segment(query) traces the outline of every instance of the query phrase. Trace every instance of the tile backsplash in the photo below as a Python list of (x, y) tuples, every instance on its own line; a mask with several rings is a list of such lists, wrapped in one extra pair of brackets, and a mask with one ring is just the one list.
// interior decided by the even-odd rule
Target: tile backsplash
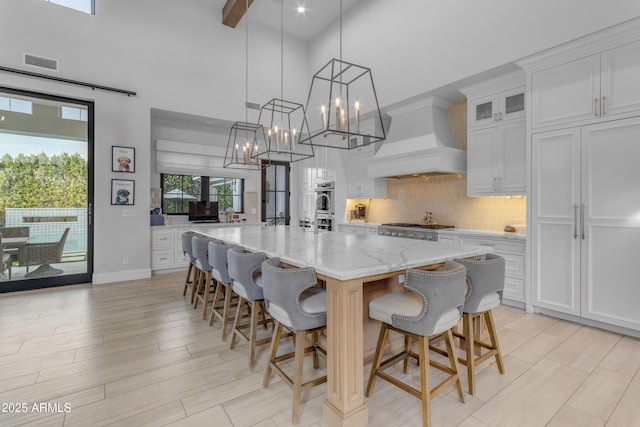
[(389, 179), (387, 183), (388, 189), (386, 199), (357, 200), (351, 199), (347, 201), (347, 212), (354, 208), (355, 204), (362, 203), (369, 206), (367, 216), (368, 223), (408, 222), (413, 223), (421, 223), (426, 211), (432, 212), (434, 220), (442, 224), (453, 225), (457, 227), (491, 231), (502, 231), (505, 225), (524, 225), (526, 216), (526, 200), (524, 196), (467, 197), (466, 175), (451, 175), (402, 179)]

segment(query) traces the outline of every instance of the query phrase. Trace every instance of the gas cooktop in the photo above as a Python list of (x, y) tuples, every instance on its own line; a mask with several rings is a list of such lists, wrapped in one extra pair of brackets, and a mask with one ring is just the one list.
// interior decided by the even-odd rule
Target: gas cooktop
[(389, 223), (385, 224), (382, 224), (382, 226), (388, 226), (401, 227), (412, 228), (435, 229), (440, 229), (455, 228), (455, 227), (451, 225), (435, 224), (422, 224), (402, 223)]

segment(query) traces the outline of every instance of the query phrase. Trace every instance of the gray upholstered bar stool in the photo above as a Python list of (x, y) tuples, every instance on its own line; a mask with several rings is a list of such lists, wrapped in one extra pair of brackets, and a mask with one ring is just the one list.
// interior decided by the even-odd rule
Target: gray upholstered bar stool
[[(487, 254), (480, 260), (466, 259), (455, 260), (466, 267), (468, 290), (463, 310), (463, 335), (455, 334), (464, 338), (466, 359), (459, 358), (459, 362), (467, 366), (469, 394), (475, 395), (475, 366), (494, 357), (500, 374), (504, 374), (504, 366), (492, 313), (492, 309), (501, 304), (505, 280), (505, 261), (503, 257), (493, 254)], [(481, 337), (477, 337), (474, 330), (474, 321), (478, 319), (478, 327), (483, 317), (488, 333), (489, 342), (483, 341)], [(488, 350), (483, 353), (482, 349)]]
[(193, 254), (192, 239), (196, 234), (195, 232), (191, 231), (187, 231), (182, 234), (182, 246), (184, 254), (188, 255), (190, 261), (189, 264), (185, 280), (183, 292), (184, 297), (190, 287), (192, 289), (191, 294), (191, 304), (193, 304), (195, 299), (196, 277), (196, 272), (195, 265), (196, 259)]
[[(227, 336), (227, 331), (229, 322), (234, 320), (231, 311), (231, 302), (233, 294), (232, 287), (232, 281), (229, 275), (228, 267), (227, 254), (228, 250), (235, 246), (219, 242), (209, 242), (208, 247), (208, 259), (211, 266), (211, 273), (213, 278), (217, 283), (209, 320), (209, 326), (212, 326), (217, 317), (222, 321), (222, 340), (225, 341)], [(220, 299), (224, 293), (224, 304), (220, 307)]]
[(195, 288), (195, 292), (194, 309), (196, 309), (200, 300), (203, 305), (203, 312), (202, 316), (205, 321), (207, 314), (208, 304), (213, 301), (209, 298), (214, 296), (211, 290), (212, 281), (211, 266), (208, 260), (208, 244), (216, 240), (208, 237), (194, 236), (192, 240), (193, 254), (196, 259), (196, 267), (198, 274), (197, 286)]
[[(272, 368), (293, 391), (292, 423), (297, 424), (299, 420), (299, 416), (302, 391), (326, 382), (327, 375), (303, 383), (302, 377), (304, 357), (306, 353), (313, 353), (314, 368), (319, 368), (318, 353), (326, 357), (324, 350), (318, 346), (319, 333), (326, 327), (326, 290), (314, 286), (317, 282), (314, 268), (296, 268), (284, 269), (279, 258), (273, 258), (262, 262), (262, 268), (264, 295), (268, 311), (275, 323), (269, 356), (269, 361), (264, 377), (263, 386), (267, 387), (270, 383)], [(278, 347), (282, 336), (283, 327), (295, 333), (295, 351), (277, 356)], [(295, 359), (295, 371), (291, 379), (278, 364), (291, 358)], [(309, 332), (312, 338), (310, 346), (306, 346), (306, 336)]]
[[(389, 293), (371, 301), (369, 305), (369, 316), (382, 322), (378, 343), (365, 395), (370, 398), (377, 377), (384, 379), (421, 400), (424, 426), (428, 426), (430, 418), (430, 400), (455, 382), (460, 401), (464, 402), (464, 396), (459, 374), (458, 366), (454, 351), (452, 328), (458, 324), (461, 318), (465, 295), (465, 267), (456, 262), (446, 262), (443, 268), (431, 271), (408, 270), (404, 291)], [(417, 358), (420, 369), (421, 390), (416, 389), (384, 372), (385, 369), (401, 361), (407, 361), (409, 357)], [(429, 358), (429, 338), (443, 336), (449, 355), (449, 367)], [(403, 351), (382, 361), (389, 330), (405, 335), (405, 345)], [(435, 387), (430, 387), (429, 365), (449, 375)], [(418, 355), (411, 350), (411, 340), (418, 340)], [(409, 364), (405, 363), (405, 374)]]
[[(266, 258), (265, 253), (256, 253), (246, 252), (243, 248), (233, 247), (227, 251), (229, 276), (232, 280), (232, 288), (239, 298), (233, 326), (230, 348), (234, 349), (238, 338), (249, 342), (249, 368), (252, 372), (255, 367), (255, 354), (257, 345), (266, 344), (270, 342), (268, 338), (257, 340), (257, 327), (272, 322), (265, 315), (264, 298), (262, 284), (261, 264)], [(245, 305), (250, 312), (250, 318), (249, 323), (241, 324)], [(242, 331), (249, 327), (249, 336)], [(257, 320), (260, 315), (261, 320)]]

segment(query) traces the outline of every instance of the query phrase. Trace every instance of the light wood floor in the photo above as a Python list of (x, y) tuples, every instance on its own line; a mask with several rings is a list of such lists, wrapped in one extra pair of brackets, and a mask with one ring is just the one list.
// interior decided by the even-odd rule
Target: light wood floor
[[(0, 405), (0, 425), (61, 426), (249, 426), (269, 427), (290, 425), (291, 391), (275, 377), (267, 390), (261, 387), (267, 349), (265, 345), (258, 351), (258, 365), (253, 373), (247, 370), (247, 343), (241, 343), (232, 351), (221, 341), (219, 322), (213, 328), (201, 319), (201, 310), (194, 311), (181, 295), (183, 274), (169, 274), (146, 280), (94, 286), (75, 286), (43, 291), (0, 295)], [(466, 395), (466, 403), (460, 403), (453, 388), (433, 401), (432, 425), (473, 427), (486, 426), (640, 426), (640, 340), (631, 338), (502, 306), (495, 313), (507, 374), (500, 376), (494, 364), (480, 367), (477, 396)], [(370, 426), (421, 426), (421, 418), (418, 400), (379, 379), (369, 404)], [(304, 398), (300, 426), (322, 426), (322, 407), (327, 385), (310, 390)], [(406, 380), (417, 383), (418, 369), (413, 366)], [(27, 413), (16, 413), (14, 404), (27, 403)], [(47, 405), (34, 412), (33, 403)]]

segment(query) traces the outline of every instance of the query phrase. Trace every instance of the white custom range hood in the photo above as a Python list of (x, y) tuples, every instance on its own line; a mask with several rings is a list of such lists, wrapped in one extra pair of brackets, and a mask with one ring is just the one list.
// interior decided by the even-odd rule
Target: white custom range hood
[(429, 176), (453, 173), (466, 173), (467, 157), (467, 152), (458, 148), (457, 144), (450, 132), (447, 113), (447, 103), (438, 98), (430, 97), (417, 104), (402, 108), (386, 111), (392, 118), (388, 136), (372, 159), (368, 163), (368, 176), (373, 177), (400, 178), (408, 178), (418, 176)]

